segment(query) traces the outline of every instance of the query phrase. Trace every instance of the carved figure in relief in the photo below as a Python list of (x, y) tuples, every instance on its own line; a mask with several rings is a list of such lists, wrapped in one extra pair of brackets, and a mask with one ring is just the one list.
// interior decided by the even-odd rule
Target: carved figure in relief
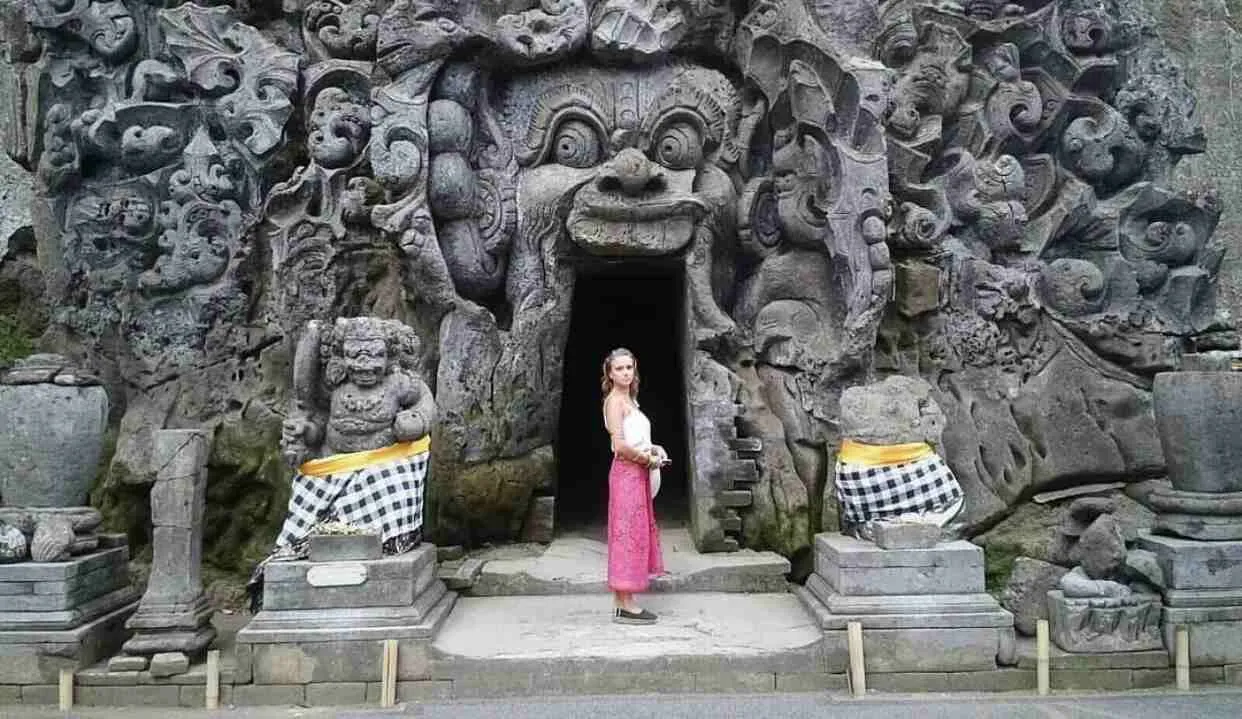
[[(736, 231), (733, 217), (737, 194), (730, 172), (738, 156), (734, 137), (739, 115), (738, 98), (730, 82), (718, 72), (687, 64), (673, 64), (644, 69), (607, 69), (549, 73), (514, 79), (508, 86), (500, 103), (501, 111), (520, 132), (516, 155), (522, 167), (517, 194), (523, 199), (522, 213), (566, 210), (565, 224), (570, 240), (585, 253), (603, 256), (663, 256), (683, 254), (694, 313), (703, 338), (732, 332), (735, 324), (722, 309), (716, 294), (727, 289)], [(515, 248), (513, 263), (525, 262), (521, 246)], [(531, 108), (523, 99), (532, 94), (538, 98)]]
[(302, 540), (321, 522), (334, 519), (380, 535), (389, 552), (407, 551), (421, 541), (424, 484), (429, 454), (429, 433), (435, 418), (435, 404), (430, 389), (414, 370), (420, 342), (412, 330), (397, 321), (371, 318), (342, 318), (327, 326), (315, 321), (308, 323), (295, 355), (293, 408), (283, 425), (281, 447), (284, 458), (298, 468), (286, 521), (276, 542), (279, 550), (296, 553)]

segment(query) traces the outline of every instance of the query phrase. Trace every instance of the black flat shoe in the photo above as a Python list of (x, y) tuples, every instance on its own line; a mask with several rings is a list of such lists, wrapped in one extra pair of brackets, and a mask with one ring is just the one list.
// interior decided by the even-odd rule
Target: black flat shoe
[(641, 610), (637, 613), (618, 608), (614, 612), (613, 623), (640, 625), (653, 624), (657, 621), (657, 615), (645, 609)]

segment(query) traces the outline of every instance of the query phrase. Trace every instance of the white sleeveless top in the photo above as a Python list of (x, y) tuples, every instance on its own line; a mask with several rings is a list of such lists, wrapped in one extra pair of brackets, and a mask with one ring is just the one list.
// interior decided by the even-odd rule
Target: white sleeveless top
[[(622, 436), (626, 443), (641, 451), (645, 452), (652, 446), (651, 423), (644, 413), (635, 405), (623, 419), (622, 430)], [(660, 487), (661, 477), (659, 468), (649, 469), (651, 497), (655, 497)]]

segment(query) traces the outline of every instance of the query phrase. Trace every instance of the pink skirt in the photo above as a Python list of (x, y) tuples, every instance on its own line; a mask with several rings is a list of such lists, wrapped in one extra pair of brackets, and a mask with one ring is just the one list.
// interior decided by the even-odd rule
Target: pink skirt
[(648, 588), (651, 578), (664, 572), (658, 529), (656, 523), (650, 489), (649, 471), (646, 467), (614, 457), (609, 474), (608, 530), (608, 586), (612, 591), (641, 592)]

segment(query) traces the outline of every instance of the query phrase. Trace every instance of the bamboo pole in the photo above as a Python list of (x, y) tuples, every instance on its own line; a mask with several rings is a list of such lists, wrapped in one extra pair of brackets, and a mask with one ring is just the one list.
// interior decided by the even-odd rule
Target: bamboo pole
[(59, 710), (66, 711), (73, 707), (74, 699), (74, 673), (72, 669), (60, 669), (59, 674)]
[(1050, 659), (1049, 636), (1049, 621), (1041, 618), (1037, 623), (1036, 641), (1037, 645), (1037, 693), (1044, 697), (1050, 693)]
[(853, 696), (857, 698), (866, 697), (866, 683), (864, 654), (862, 636), (862, 627), (860, 622), (854, 621), (847, 624), (847, 637), (850, 666), (850, 683)]
[(390, 708), (396, 705), (396, 686), (398, 646), (397, 640), (390, 639), (384, 641), (383, 660), (381, 679), (381, 707)]
[(1190, 685), (1189, 634), (1186, 626), (1178, 626), (1175, 630), (1175, 659), (1177, 688), (1182, 691), (1189, 691)]
[(219, 664), (220, 656), (220, 650), (211, 650), (207, 652), (206, 670), (205, 709), (215, 709), (219, 708), (220, 690), (220, 668)]

